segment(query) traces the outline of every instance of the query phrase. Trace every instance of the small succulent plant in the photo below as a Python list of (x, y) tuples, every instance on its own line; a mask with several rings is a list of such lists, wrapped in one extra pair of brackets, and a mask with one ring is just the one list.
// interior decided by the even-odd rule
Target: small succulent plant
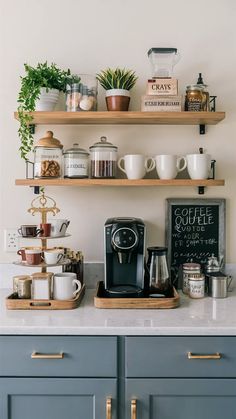
[(129, 90), (134, 86), (136, 82), (138, 77), (136, 75), (134, 71), (123, 68), (123, 69), (117, 67), (116, 69), (106, 68), (108, 69), (103, 70), (98, 74), (97, 75), (97, 79), (101, 85), (105, 90), (116, 89), (122, 89)]

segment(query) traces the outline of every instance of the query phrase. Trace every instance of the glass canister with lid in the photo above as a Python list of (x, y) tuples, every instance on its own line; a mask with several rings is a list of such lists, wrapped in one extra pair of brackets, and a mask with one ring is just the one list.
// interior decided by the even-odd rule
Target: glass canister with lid
[(94, 143), (93, 145), (89, 147), (90, 152), (91, 168), (91, 178), (116, 178), (117, 160), (117, 153), (118, 147), (112, 144), (113, 143), (108, 142), (106, 137), (102, 136), (99, 142)]
[(183, 271), (183, 285), (182, 289), (183, 293), (188, 294), (189, 294), (189, 277), (192, 275), (201, 273), (201, 265), (197, 263), (190, 262), (188, 263), (184, 263), (182, 267)]
[(199, 85), (195, 84), (197, 85), (191, 85), (187, 86), (186, 90), (185, 103), (185, 111), (202, 111), (203, 96), (202, 91), (203, 93), (203, 87)]
[(89, 154), (85, 149), (79, 148), (79, 144), (78, 143), (74, 143), (72, 148), (69, 149), (64, 152), (64, 177), (67, 178), (88, 178), (89, 157), (88, 159)]
[(57, 178), (61, 177), (62, 171), (62, 151), (63, 147), (59, 140), (53, 137), (53, 131), (47, 131), (44, 137), (40, 139), (34, 148), (34, 178)]

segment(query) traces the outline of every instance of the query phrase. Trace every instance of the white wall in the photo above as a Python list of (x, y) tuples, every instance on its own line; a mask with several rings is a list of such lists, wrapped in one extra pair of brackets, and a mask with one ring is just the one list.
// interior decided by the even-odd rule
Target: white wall
[[(1, 151), (0, 180), (1, 205), (0, 224), (0, 262), (8, 262), (15, 258), (3, 252), (3, 229), (34, 222), (27, 211), (34, 196), (30, 188), (14, 186), (14, 180), (25, 176), (25, 166), (18, 153), (19, 141), (17, 134), (18, 124), (13, 118), (13, 113), (17, 106), (16, 100), (20, 84), (19, 76), (24, 73), (22, 65), (26, 62), (33, 65), (46, 60), (78, 73), (95, 73), (108, 66), (123, 66), (134, 69), (139, 77), (137, 86), (133, 91), (131, 109), (140, 110), (140, 95), (144, 93), (146, 80), (151, 75), (147, 54), (148, 48), (156, 46), (170, 46), (177, 47), (182, 57), (176, 69), (181, 92), (185, 92), (185, 86), (196, 81), (198, 72), (202, 72), (212, 94), (217, 94), (217, 110), (226, 110), (226, 119), (220, 125), (209, 127), (206, 135), (199, 137), (197, 126), (78, 126), (70, 127), (56, 126), (50, 127), (67, 148), (76, 140), (86, 149), (103, 135), (119, 147), (119, 154), (144, 152), (149, 155), (168, 152), (180, 154), (195, 152), (201, 146), (217, 160), (217, 178), (226, 178), (226, 186), (208, 189), (205, 197), (227, 198), (227, 263), (236, 263), (236, 224), (235, 135), (236, 131), (235, 110), (236, 85), (235, 81), (236, 67), (235, 42), (236, 32), (236, 9), (234, 0), (170, 0), (166, 2), (154, 0), (141, 1), (133, 0), (69, 0), (65, 1), (51, 0), (0, 0), (0, 44), (1, 48), (0, 83), (0, 130)], [(196, 188), (115, 188), (48, 188), (46, 192), (54, 198), (61, 209), (61, 216), (70, 218), (72, 238), (64, 240), (65, 245), (82, 249), (87, 261), (103, 261), (103, 227), (105, 219), (111, 216), (138, 216), (146, 221), (148, 233), (148, 245), (164, 244), (165, 198), (170, 197), (198, 197)], [(105, 109), (104, 92), (99, 90), (99, 109)], [(40, 138), (48, 127), (37, 128), (35, 139)]]

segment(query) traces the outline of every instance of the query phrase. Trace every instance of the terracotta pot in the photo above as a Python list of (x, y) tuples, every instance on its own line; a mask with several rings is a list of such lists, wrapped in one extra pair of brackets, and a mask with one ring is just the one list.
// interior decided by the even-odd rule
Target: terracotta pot
[(130, 92), (126, 90), (122, 89), (112, 89), (106, 91), (106, 98), (107, 110), (110, 111), (128, 111), (130, 100)]

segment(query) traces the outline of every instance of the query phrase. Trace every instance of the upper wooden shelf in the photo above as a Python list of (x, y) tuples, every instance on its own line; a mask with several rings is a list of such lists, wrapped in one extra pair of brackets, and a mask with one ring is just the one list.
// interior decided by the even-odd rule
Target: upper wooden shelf
[(83, 187), (98, 186), (113, 186), (111, 187), (118, 186), (124, 187), (137, 186), (198, 186), (224, 186), (225, 181), (220, 179), (201, 179), (197, 180), (187, 179), (173, 179), (169, 180), (157, 179), (140, 179), (136, 180), (124, 179), (67, 179), (62, 178), (58, 179), (16, 179), (15, 184), (19, 186), (79, 186)]
[[(43, 124), (47, 125), (54, 124), (62, 124), (66, 125), (73, 124), (79, 124), (88, 125), (92, 124), (96, 125), (111, 125), (115, 124), (120, 125), (124, 124), (125, 125), (133, 124), (142, 125), (159, 125), (157, 124), (166, 125), (215, 125), (225, 118), (225, 112), (145, 112), (136, 111), (126, 112), (110, 112), (106, 111), (102, 112), (64, 112), (66, 111), (42, 112), (37, 112), (32, 112), (33, 119), (32, 124)], [(14, 115), (17, 120), (18, 118), (18, 114), (16, 111)]]

